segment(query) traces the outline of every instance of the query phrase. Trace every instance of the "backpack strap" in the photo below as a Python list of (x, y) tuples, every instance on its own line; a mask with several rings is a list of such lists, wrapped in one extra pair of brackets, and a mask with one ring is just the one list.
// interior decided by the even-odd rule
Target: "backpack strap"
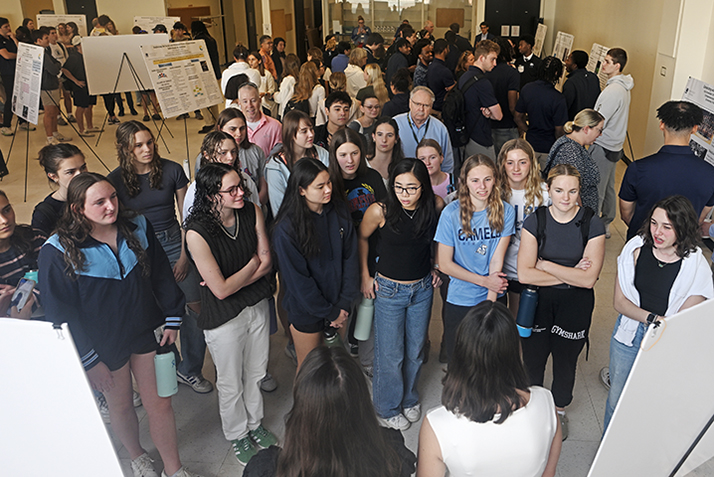
[(594, 211), (587, 207), (583, 207), (583, 216), (579, 224), (581, 230), (583, 245), (583, 250), (586, 247), (589, 239), (589, 232), (591, 220), (594, 215)]
[(548, 207), (542, 206), (536, 209), (535, 213), (537, 221), (536, 238), (538, 246), (539, 255), (544, 246), (546, 237), (545, 232), (547, 217), (546, 212)]
[(467, 90), (477, 82), (479, 78), (475, 75), (467, 80), (464, 84), (462, 88), (459, 88), (463, 96), (467, 91)]

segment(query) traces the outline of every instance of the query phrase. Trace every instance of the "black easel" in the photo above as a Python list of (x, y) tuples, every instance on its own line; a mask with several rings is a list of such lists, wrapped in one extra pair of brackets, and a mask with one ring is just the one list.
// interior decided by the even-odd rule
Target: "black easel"
[(707, 432), (714, 422), (714, 414), (709, 420), (691, 445), (680, 460), (673, 470), (669, 475), (670, 477), (674, 477), (675, 475), (686, 461), (690, 455)]

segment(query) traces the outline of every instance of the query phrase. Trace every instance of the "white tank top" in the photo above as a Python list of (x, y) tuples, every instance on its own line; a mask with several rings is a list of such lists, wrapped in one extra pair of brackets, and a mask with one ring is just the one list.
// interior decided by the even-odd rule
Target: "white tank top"
[(558, 426), (553, 398), (549, 390), (533, 385), (528, 404), (512, 413), (501, 425), (493, 422), (478, 423), (448, 411), (443, 405), (431, 411), (426, 415), (440, 445), (443, 460), (451, 477), (465, 477), (474, 475), (520, 477), (541, 476), (546, 466), (552, 442)]

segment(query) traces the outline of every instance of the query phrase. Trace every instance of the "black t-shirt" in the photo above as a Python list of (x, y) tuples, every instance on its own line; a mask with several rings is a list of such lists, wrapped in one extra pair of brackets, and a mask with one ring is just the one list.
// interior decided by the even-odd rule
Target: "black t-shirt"
[(490, 122), (481, 111), (482, 106), (488, 108), (498, 103), (492, 84), (486, 80), (482, 70), (475, 66), (471, 66), (467, 72), (462, 75), (459, 81), (459, 87), (462, 92), (464, 86), (469, 79), (475, 76), (479, 78), (466, 92), (464, 95), (466, 114), (466, 125), (470, 132), (470, 138), (480, 145), (485, 147), (489, 147), (493, 145)]
[(455, 82), (453, 74), (446, 65), (444, 61), (438, 58), (434, 58), (427, 70), (427, 85), (435, 95), (435, 100), (433, 106), (434, 110), (441, 111), (446, 93), (446, 89), (452, 86)]
[(36, 206), (33, 212), (31, 224), (32, 228), (40, 231), (47, 237), (51, 236), (59, 219), (64, 212), (66, 202), (60, 201), (52, 197), (53, 194), (50, 194), (41, 202)]
[(509, 91), (520, 91), (520, 77), (516, 69), (507, 63), (503, 62), (498, 64), (491, 71), (486, 73), (486, 78), (493, 84), (494, 93), (503, 113), (503, 117), (500, 121), (490, 120), (492, 129), (505, 129), (517, 127), (514, 121), (509, 107), (508, 94)]
[(345, 179), (344, 182), (348, 207), (353, 219), (355, 226), (359, 226), (368, 207), (373, 203), (383, 201), (386, 196), (386, 190), (380, 174), (375, 169), (367, 168), (364, 175), (351, 179)]
[(321, 125), (314, 128), (314, 137), (313, 144), (321, 147), (329, 151), (329, 144), (331, 136), (327, 128), (327, 122)]
[(682, 260), (661, 265), (653, 254), (653, 246), (644, 245), (640, 248), (640, 252), (635, 267), (635, 275), (634, 284), (640, 296), (640, 308), (664, 317), (668, 308), (670, 291), (681, 268)]
[(525, 138), (533, 147), (536, 152), (548, 153), (555, 141), (555, 127), (563, 126), (568, 121), (567, 108), (564, 96), (555, 89), (553, 85), (542, 80), (538, 80), (523, 87), (516, 106), (516, 112), (528, 114), (529, 127)]
[[(16, 59), (6, 59), (0, 55), (0, 75), (14, 75), (16, 66)], [(11, 38), (0, 35), (0, 50), (5, 49), (10, 53), (17, 53), (18, 49), (16, 44)]]

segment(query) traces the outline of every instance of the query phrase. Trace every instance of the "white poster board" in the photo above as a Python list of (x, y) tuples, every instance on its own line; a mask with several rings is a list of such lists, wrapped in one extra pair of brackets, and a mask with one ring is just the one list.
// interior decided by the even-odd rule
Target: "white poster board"
[[(711, 325), (714, 314), (714, 299), (708, 301), (668, 318), (657, 328), (648, 330), (613, 415), (590, 470), (588, 477), (637, 476), (669, 476), (714, 413), (714, 378), (712, 368), (714, 361), (714, 347), (711, 342)], [(714, 433), (711, 428), (676, 475), (683, 476), (714, 456)]]
[(588, 63), (586, 67), (587, 70), (596, 74), (600, 81), (600, 87), (602, 91), (605, 88), (608, 78), (606, 74), (602, 72), (601, 66), (610, 48), (596, 43), (594, 43), (591, 50)]
[(44, 53), (44, 49), (39, 46), (27, 44), (20, 42), (18, 46), (13, 97), (12, 99), (8, 98), (5, 100), (12, 101), (12, 110), (14, 114), (34, 124), (38, 124), (39, 109)]
[(86, 37), (88, 34), (85, 15), (74, 15), (66, 14), (62, 15), (48, 14), (36, 14), (37, 27), (45, 26), (50, 27), (56, 27), (61, 23), (73, 22), (77, 24), (79, 36)]
[(543, 50), (543, 47), (547, 31), (547, 26), (541, 23), (539, 23), (536, 30), (535, 39), (535, 44), (533, 48), (533, 52), (536, 56), (540, 57)]
[(0, 380), (5, 384), (1, 395), (0, 420), (2, 427), (0, 434), (0, 460), (2, 464), (2, 476), (18, 476), (63, 475), (77, 477), (124, 477), (105, 426), (100, 415), (75, 346), (66, 325), (60, 330), (55, 330), (51, 323), (0, 318), (0, 362), (5, 363), (0, 369)]
[(574, 42), (574, 35), (559, 31), (557, 34), (553, 50), (553, 55), (559, 59), (564, 63), (572, 51), (572, 47)]
[(512, 25), (511, 28), (511, 37), (520, 37), (520, 25)]
[(180, 17), (174, 16), (170, 17), (156, 16), (134, 16), (134, 26), (139, 26), (143, 30), (150, 34), (154, 33), (152, 32), (153, 28), (158, 24), (163, 24), (166, 28), (169, 33), (172, 29), (174, 24), (180, 21)]
[(162, 45), (141, 46), (146, 68), (149, 72), (164, 117), (169, 118), (224, 102), (222, 94), (215, 76), (204, 40), (178, 42)]
[(510, 25), (502, 25), (501, 28), (501, 32), (500, 36), (504, 38), (506, 38), (510, 36), (510, 32), (511, 28)]
[(691, 136), (690, 142), (690, 146), (695, 154), (699, 157), (714, 165), (714, 145), (712, 142), (714, 135), (714, 86), (697, 79), (690, 77), (687, 83), (682, 99), (693, 103), (699, 106), (703, 111), (704, 115), (703, 120), (696, 133)]
[[(122, 59), (125, 52), (145, 89), (151, 89), (151, 80), (145, 66), (140, 47), (145, 45), (168, 44), (169, 39), (168, 34), (156, 34), (154, 35), (125, 35), (88, 37), (82, 38), (82, 47), (89, 91), (90, 95), (98, 95), (116, 92), (131, 92), (140, 90), (129, 66), (125, 60), (122, 66)], [(120, 72), (121, 65), (121, 74), (117, 84), (117, 78)]]

